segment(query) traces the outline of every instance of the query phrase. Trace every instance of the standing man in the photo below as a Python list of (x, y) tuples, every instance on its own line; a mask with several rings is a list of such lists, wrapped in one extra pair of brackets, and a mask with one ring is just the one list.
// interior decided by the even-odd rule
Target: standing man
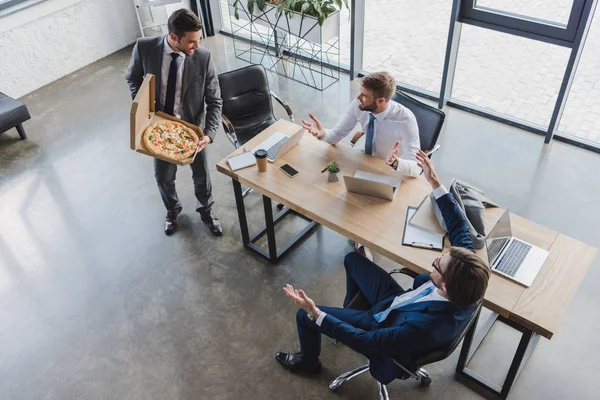
[[(358, 123), (366, 133), (365, 153), (382, 159), (395, 170), (407, 176), (418, 176), (421, 170), (417, 164), (416, 156), (420, 148), (419, 130), (415, 116), (409, 109), (391, 99), (396, 90), (396, 81), (388, 72), (375, 72), (364, 77), (361, 83), (360, 92), (356, 99), (352, 101), (345, 114), (333, 129), (324, 129), (319, 120), (312, 114), (308, 114), (312, 122), (303, 121), (304, 128), (317, 138), (331, 144), (336, 144), (353, 131)], [(355, 250), (372, 261), (373, 257), (369, 249), (355, 242)]]
[[(206, 104), (206, 114), (204, 132), (199, 144), (199, 151), (191, 165), (195, 195), (197, 199), (196, 211), (200, 213), (201, 219), (215, 236), (222, 236), (222, 226), (212, 210), (213, 201), (205, 148), (212, 143), (220, 122), (222, 103), (218, 81), (210, 52), (199, 47), (202, 30), (201, 22), (195, 14), (187, 9), (179, 9), (169, 17), (168, 28), (169, 34), (163, 37), (140, 38), (135, 45), (126, 75), (126, 79), (132, 98), (137, 94), (145, 75), (149, 73), (155, 76), (156, 109), (199, 126), (203, 118)], [(178, 214), (183, 210), (175, 188), (177, 165), (154, 158), (154, 168), (157, 185), (167, 212), (164, 228), (165, 234), (170, 235), (176, 230)]]

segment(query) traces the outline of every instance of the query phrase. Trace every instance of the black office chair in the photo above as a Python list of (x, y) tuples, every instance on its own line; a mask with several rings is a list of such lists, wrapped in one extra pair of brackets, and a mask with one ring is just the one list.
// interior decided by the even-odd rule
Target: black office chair
[[(422, 366), (443, 360), (451, 355), (458, 346), (468, 331), (478, 319), (482, 307), (483, 301), (482, 301), (465, 326), (459, 334), (455, 337), (453, 341), (443, 348), (437, 348), (424, 351), (414, 352), (411, 356), (411, 361), (409, 365), (403, 365), (392, 358), (393, 363), (403, 372), (397, 379), (405, 380), (411, 378), (420, 381), (420, 386), (428, 386), (432, 381), (430, 375)], [(369, 364), (367, 364), (341, 375), (330, 382), (329, 387), (332, 391), (337, 390), (342, 384), (355, 377), (369, 371)], [(359, 292), (348, 305), (348, 308), (363, 310), (369, 309), (368, 303), (365, 297)], [(389, 400), (387, 389), (385, 384), (377, 381), (380, 400)], [(419, 275), (412, 270), (405, 268), (391, 270), (389, 275), (399, 273), (411, 276), (413, 278)]]
[[(429, 157), (440, 148), (440, 145), (436, 145), (440, 133), (445, 119), (445, 113), (438, 109), (422, 102), (397, 90), (391, 99), (401, 104), (411, 110), (415, 116), (419, 129), (420, 147)], [(351, 146), (354, 146), (359, 139), (364, 135), (364, 132), (357, 132), (351, 140)]]
[(259, 133), (276, 122), (271, 97), (275, 99), (285, 110), (291, 122), (294, 122), (294, 117), (291, 109), (287, 103), (270, 90), (266, 73), (263, 65), (251, 65), (236, 70), (223, 73), (218, 76), (223, 101), (222, 116), (225, 133), (236, 149), (240, 147)]
[[(262, 131), (276, 122), (271, 98), (275, 99), (285, 110), (291, 122), (295, 122), (291, 107), (283, 100), (270, 90), (266, 73), (263, 65), (251, 65), (238, 69), (220, 74), (218, 78), (223, 102), (222, 113), (222, 122), (226, 135), (236, 149), (243, 145)], [(249, 188), (242, 193), (244, 198), (253, 190)]]

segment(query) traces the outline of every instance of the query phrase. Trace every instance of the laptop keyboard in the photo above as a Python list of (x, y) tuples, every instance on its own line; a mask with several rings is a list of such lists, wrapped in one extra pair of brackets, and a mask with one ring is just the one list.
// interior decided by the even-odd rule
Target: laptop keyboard
[(495, 269), (509, 276), (514, 277), (516, 273), (532, 247), (524, 242), (513, 240), (504, 255), (500, 261), (497, 265)]
[(280, 146), (287, 140), (288, 140), (288, 137), (284, 137), (270, 148), (267, 151), (268, 155), (267, 158), (271, 160), (273, 160), (275, 157)]
[(511, 238), (500, 238), (496, 239), (493, 239), (487, 248), (488, 256), (488, 260), (491, 260), (490, 265), (494, 264), (498, 256), (501, 252), (503, 249), (505, 245), (510, 239)]

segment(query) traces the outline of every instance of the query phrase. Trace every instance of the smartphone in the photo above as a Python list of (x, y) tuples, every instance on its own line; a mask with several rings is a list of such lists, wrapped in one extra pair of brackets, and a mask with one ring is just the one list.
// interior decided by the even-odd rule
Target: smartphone
[(285, 174), (292, 178), (296, 176), (298, 173), (298, 171), (296, 170), (288, 164), (285, 164), (280, 167), (280, 168)]

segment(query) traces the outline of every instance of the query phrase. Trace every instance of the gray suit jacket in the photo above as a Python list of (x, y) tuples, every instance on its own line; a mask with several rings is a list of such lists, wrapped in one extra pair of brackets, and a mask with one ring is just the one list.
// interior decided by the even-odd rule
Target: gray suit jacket
[[(471, 238), (476, 249), (481, 249), (485, 244), (486, 233), (485, 228), (485, 208), (498, 207), (498, 205), (488, 198), (483, 191), (465, 182), (453, 179), (448, 192), (452, 193), (457, 203), (462, 210), (466, 217)], [(433, 204), (433, 209), (437, 219), (443, 229), (447, 231), (444, 220), (433, 193), (431, 193), (430, 197)]]
[[(219, 126), (221, 117), (222, 103), (219, 84), (210, 52), (203, 48), (197, 48), (192, 56), (186, 57), (182, 80), (181, 101), (181, 120), (200, 126), (203, 120), (206, 102), (206, 117), (203, 132), (213, 140)], [(164, 36), (138, 39), (134, 48), (126, 75), (126, 80), (133, 99), (136, 95), (146, 74), (151, 72), (155, 77), (155, 92), (156, 110), (162, 111), (164, 105), (160, 103)]]

